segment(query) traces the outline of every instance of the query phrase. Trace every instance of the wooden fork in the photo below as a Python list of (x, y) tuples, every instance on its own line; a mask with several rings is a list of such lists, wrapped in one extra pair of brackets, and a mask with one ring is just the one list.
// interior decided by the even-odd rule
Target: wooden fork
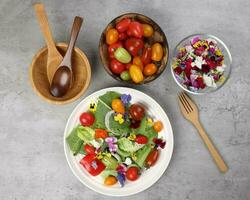
[(206, 145), (216, 164), (221, 172), (225, 173), (228, 169), (228, 168), (226, 164), (218, 151), (209, 138), (201, 124), (199, 120), (198, 110), (197, 106), (191, 101), (191, 99), (183, 92), (179, 94), (179, 103), (180, 109), (184, 117), (192, 123), (198, 130), (201, 137), (203, 141)]

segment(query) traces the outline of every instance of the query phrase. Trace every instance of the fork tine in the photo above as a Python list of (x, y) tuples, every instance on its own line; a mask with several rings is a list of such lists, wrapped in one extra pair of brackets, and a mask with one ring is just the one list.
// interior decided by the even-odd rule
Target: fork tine
[(186, 112), (187, 113), (191, 112), (190, 111), (186, 105), (186, 104), (182, 98), (180, 93), (179, 95), (178, 98), (179, 96), (179, 101), (182, 106), (182, 108), (183, 106)]
[(193, 111), (193, 109), (191, 105), (189, 97), (183, 92), (182, 91), (182, 96), (184, 100), (187, 104), (190, 109), (190, 111)]

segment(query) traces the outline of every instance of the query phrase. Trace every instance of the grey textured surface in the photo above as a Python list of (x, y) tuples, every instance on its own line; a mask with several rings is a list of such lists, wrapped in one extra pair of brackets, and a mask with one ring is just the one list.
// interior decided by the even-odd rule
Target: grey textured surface
[(215, 93), (208, 95), (193, 97), (200, 108), (202, 121), (207, 131), (228, 164), (230, 169), (225, 175), (220, 174), (194, 128), (181, 116), (176, 100), (176, 96), (179, 89), (171, 77), (170, 69), (165, 70), (159, 79), (147, 85), (135, 87), (156, 98), (168, 114), (173, 126), (175, 142), (175, 147), (172, 160), (163, 177), (149, 189), (141, 193), (125, 199), (161, 199), (178, 200), (182, 199), (203, 200), (217, 199), (238, 200), (250, 200), (250, 82), (249, 78), (250, 20), (249, 15), (250, 1), (246, 0), (208, 0), (204, 1), (194, 0), (177, 1), (163, 0), (131, 1), (77, 0), (79, 1), (51, 0), (44, 1), (48, 14), (54, 37), (58, 41), (68, 41), (72, 20), (75, 15), (85, 16), (84, 26), (76, 45), (84, 50), (90, 60), (93, 71), (93, 77), (87, 93), (76, 102), (63, 106), (50, 105), (35, 95), (28, 80), (28, 67), (35, 53), (45, 44), (32, 8), (33, 1), (26, 0), (0, 0), (0, 56), (1, 60), (0, 85), (0, 200), (19, 199), (27, 200), (40, 199), (58, 199), (62, 200), (77, 199), (112, 199), (109, 197), (100, 195), (83, 186), (72, 174), (67, 164), (63, 150), (63, 133), (66, 121), (72, 110), (84, 97), (99, 89), (110, 86), (115, 86), (119, 84), (106, 74), (100, 62), (97, 49), (99, 37), (105, 25), (115, 17), (126, 12), (138, 12), (149, 16), (160, 24), (165, 32), (169, 42), (170, 50), (183, 38), (191, 33), (202, 32), (214, 34), (223, 40), (230, 48), (233, 58), (233, 69), (230, 79), (223, 88)]

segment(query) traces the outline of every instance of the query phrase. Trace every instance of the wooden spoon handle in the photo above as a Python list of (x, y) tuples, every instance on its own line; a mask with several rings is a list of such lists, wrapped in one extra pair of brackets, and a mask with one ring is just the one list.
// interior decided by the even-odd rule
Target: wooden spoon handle
[(203, 141), (206, 145), (216, 164), (220, 170), (221, 172), (225, 173), (228, 169), (228, 168), (222, 157), (212, 142), (209, 138), (204, 129), (199, 121), (198, 121), (194, 123), (195, 126), (198, 130), (201, 137)]
[(73, 25), (72, 27), (70, 41), (65, 55), (63, 61), (61, 65), (65, 65), (66, 66), (71, 67), (71, 60), (72, 54), (77, 38), (80, 31), (80, 30), (83, 20), (84, 19), (78, 16), (77, 15), (74, 19)]
[(41, 3), (37, 3), (33, 5), (36, 12), (37, 17), (40, 25), (40, 27), (43, 33), (48, 49), (49, 53), (53, 53), (53, 51), (57, 51), (52, 35), (50, 29), (47, 17), (45, 12), (44, 5)]

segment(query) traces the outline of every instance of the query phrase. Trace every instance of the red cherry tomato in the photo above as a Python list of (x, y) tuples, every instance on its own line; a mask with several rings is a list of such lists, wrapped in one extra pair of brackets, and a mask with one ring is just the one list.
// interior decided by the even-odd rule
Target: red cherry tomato
[(138, 179), (139, 175), (139, 168), (134, 166), (133, 167), (129, 167), (127, 171), (126, 172), (126, 178), (131, 181), (136, 181), (134, 180)]
[(156, 162), (158, 158), (159, 154), (159, 150), (157, 149), (153, 149), (149, 154), (146, 159), (145, 164), (148, 168), (149, 167), (153, 166)]
[(126, 32), (128, 36), (132, 36), (132, 34), (131, 30), (128, 29)]
[(82, 113), (80, 117), (80, 121), (81, 125), (85, 126), (89, 126), (93, 125), (93, 124), (95, 120), (94, 116), (93, 115), (93, 114), (85, 112), (83, 113)]
[(119, 33), (118, 38), (120, 41), (127, 39), (128, 36), (127, 36), (126, 32), (122, 32), (124, 33)]
[(142, 135), (138, 134), (140, 135), (136, 135), (136, 137), (135, 142), (139, 144), (146, 144), (148, 142), (148, 138), (146, 136)]
[(146, 65), (150, 63), (151, 61), (151, 57), (152, 49), (149, 47), (145, 47), (143, 50), (142, 54), (141, 59), (144, 65)]
[(113, 73), (118, 75), (120, 74), (126, 69), (124, 64), (115, 59), (112, 59), (110, 63), (110, 69)]
[(108, 135), (108, 134), (106, 130), (102, 129), (96, 129), (95, 132), (95, 137), (96, 139), (100, 138), (104, 138), (103, 139), (109, 136)]
[(128, 71), (130, 67), (131, 67), (132, 63), (127, 63), (126, 65), (125, 63), (125, 67)]
[(125, 32), (128, 28), (131, 22), (131, 19), (127, 18), (122, 19), (120, 22), (119, 21), (116, 25), (116, 29), (120, 32)]
[(141, 121), (137, 121), (132, 119), (131, 122), (130, 127), (134, 129), (135, 129), (140, 127)]
[(136, 104), (132, 104), (129, 109), (129, 113), (134, 120), (139, 121), (144, 117), (145, 113), (145, 109), (140, 105)]
[(144, 43), (142, 39), (134, 38), (133, 37), (128, 39), (125, 42), (125, 47), (129, 52), (131, 54), (134, 56), (137, 56), (139, 51), (140, 50), (144, 47)]
[(142, 38), (142, 37), (144, 33), (143, 27), (142, 26), (139, 22), (135, 21), (134, 21), (130, 23), (128, 27), (128, 29), (131, 33), (131, 35), (137, 38)]
[(121, 42), (119, 41), (115, 43), (114, 43), (110, 45), (109, 44), (108, 51), (110, 58), (114, 58), (114, 53), (116, 49), (123, 46)]
[(95, 152), (95, 148), (91, 145), (87, 144), (84, 146), (84, 150), (85, 150), (87, 154), (94, 154)]

